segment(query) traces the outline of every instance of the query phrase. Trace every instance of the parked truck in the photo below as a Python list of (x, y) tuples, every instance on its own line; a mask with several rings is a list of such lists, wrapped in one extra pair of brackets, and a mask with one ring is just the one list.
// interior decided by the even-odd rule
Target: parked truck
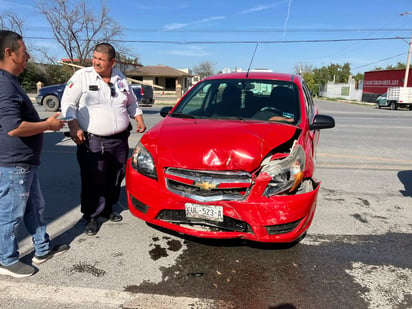
[(384, 107), (388, 107), (392, 110), (396, 110), (399, 107), (406, 107), (412, 110), (412, 87), (389, 87), (386, 93), (378, 97), (376, 101), (376, 107), (379, 108)]

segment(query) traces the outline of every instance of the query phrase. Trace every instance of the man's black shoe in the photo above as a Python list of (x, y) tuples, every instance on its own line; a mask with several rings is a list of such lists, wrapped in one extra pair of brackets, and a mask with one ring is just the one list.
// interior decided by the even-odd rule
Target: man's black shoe
[(98, 228), (98, 224), (96, 219), (90, 219), (87, 223), (85, 227), (84, 233), (89, 236), (92, 236), (97, 234)]
[(21, 278), (28, 277), (34, 274), (36, 270), (33, 266), (25, 264), (19, 261), (17, 263), (7, 266), (1, 265), (0, 263), (0, 275), (6, 275), (10, 276), (14, 278)]
[(52, 247), (52, 248), (46, 255), (40, 256), (35, 255), (32, 260), (33, 263), (36, 264), (41, 264), (56, 256), (60, 255), (64, 253), (68, 250), (69, 250), (70, 246), (65, 244), (61, 244), (63, 245), (57, 245)]
[(118, 222), (122, 221), (123, 218), (122, 217), (119, 213), (115, 212), (112, 212), (109, 216), (109, 220), (112, 222)]

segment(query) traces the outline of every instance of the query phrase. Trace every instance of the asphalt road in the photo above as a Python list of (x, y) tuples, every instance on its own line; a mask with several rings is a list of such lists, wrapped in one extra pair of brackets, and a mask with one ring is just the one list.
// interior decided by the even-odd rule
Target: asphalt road
[[(84, 236), (79, 205), (79, 172), (75, 156), (75, 146), (60, 133), (46, 133), (40, 177), (47, 205), (48, 230), (55, 242), (69, 242), (71, 247), (70, 251), (39, 266), (39, 270), (33, 277), (18, 279), (0, 276), (0, 308), (135, 308), (372, 308), (412, 308), (412, 167), (412, 112), (404, 110), (377, 110), (367, 106), (317, 100), (320, 112), (334, 116), (337, 125), (334, 129), (322, 131), (317, 156), (316, 177), (322, 181), (315, 218), (306, 238), (298, 245), (292, 248), (276, 245), (261, 245), (239, 241), (204, 241), (171, 234), (154, 228), (135, 218), (127, 210), (124, 191), (119, 209), (125, 219), (120, 223), (104, 223), (96, 237)], [(22, 228), (20, 234), (20, 252), (26, 262), (32, 259), (31, 240)], [(150, 128), (159, 120), (158, 107), (145, 108), (145, 122)], [(129, 141), (132, 148), (137, 142), (141, 135), (133, 133)], [(51, 115), (38, 108), (43, 116)]]

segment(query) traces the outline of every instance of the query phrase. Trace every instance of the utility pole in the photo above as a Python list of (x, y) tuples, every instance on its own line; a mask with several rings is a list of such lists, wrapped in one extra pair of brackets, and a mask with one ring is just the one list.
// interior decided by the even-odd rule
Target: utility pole
[[(412, 46), (412, 35), (411, 38), (408, 44), (409, 44), (408, 55), (406, 67), (405, 71), (404, 84), (404, 85), (402, 86), (407, 87), (408, 82), (408, 78), (410, 65), (411, 58)], [(412, 12), (405, 12), (400, 14), (402, 16), (410, 14), (412, 14)]]

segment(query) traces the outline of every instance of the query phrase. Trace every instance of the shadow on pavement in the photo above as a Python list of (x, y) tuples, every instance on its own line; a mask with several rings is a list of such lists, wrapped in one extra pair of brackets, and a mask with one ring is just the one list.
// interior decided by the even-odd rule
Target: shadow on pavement
[[(54, 244), (64, 243), (69, 244), (78, 236), (83, 233), (85, 222), (80, 211), (80, 173), (76, 157), (76, 146), (71, 140), (64, 136), (62, 132), (44, 133), (43, 151), (41, 158), (41, 164), (39, 170), (39, 175), (40, 183), (46, 204), (46, 208), (44, 216), (47, 226), (47, 230)], [(30, 236), (22, 223), (19, 228), (18, 233), (18, 238), (21, 255), (29, 254), (22, 259), (31, 259), (33, 254), (33, 250)], [(120, 204), (114, 209), (121, 214), (127, 204), (124, 188), (122, 188)]]

